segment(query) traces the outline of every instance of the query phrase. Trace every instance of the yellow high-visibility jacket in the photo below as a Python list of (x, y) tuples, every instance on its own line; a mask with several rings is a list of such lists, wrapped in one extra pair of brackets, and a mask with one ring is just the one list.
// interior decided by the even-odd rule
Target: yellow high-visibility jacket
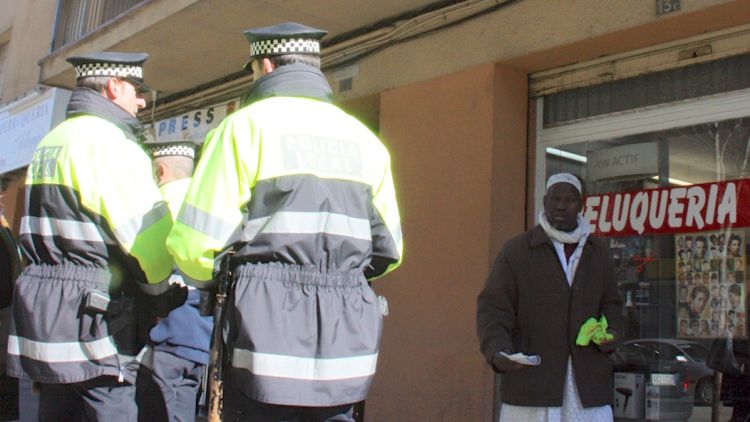
[(135, 119), (110, 101), (90, 89), (80, 88), (74, 92), (70, 107), (83, 104), (84, 112), (70, 117), (50, 132), (40, 143), (34, 154), (27, 172), (25, 210), (20, 227), (20, 240), (29, 264), (16, 282), (12, 307), (13, 316), (8, 345), (8, 373), (16, 378), (26, 374), (35, 381), (49, 383), (75, 383), (103, 376), (112, 376), (134, 383), (135, 375), (129, 366), (138, 346), (135, 341), (134, 280), (145, 293), (155, 295), (166, 291), (174, 262), (166, 250), (165, 239), (173, 223), (168, 209), (152, 176), (150, 159), (139, 145), (133, 128), (141, 125)]
[[(167, 280), (172, 268), (172, 260), (165, 247), (164, 240), (172, 225), (167, 205), (152, 177), (150, 158), (134, 140), (128, 139), (122, 130), (107, 120), (91, 115), (81, 115), (66, 120), (43, 139), (34, 154), (27, 175), (27, 210), (21, 222), (20, 237), (23, 248), (31, 263), (49, 265), (69, 264), (107, 268), (115, 262), (132, 260), (129, 269), (135, 269), (134, 262), (143, 272), (147, 284), (142, 286), (147, 293), (158, 293), (168, 286)], [(125, 271), (122, 267), (114, 271)]]
[(313, 267), (324, 271), (361, 269), (369, 279), (383, 275), (400, 264), (403, 250), (400, 220), (387, 149), (373, 133), (358, 121), (331, 103), (310, 98), (278, 96), (251, 103), (228, 117), (209, 134), (180, 214), (167, 240), (167, 246), (188, 283), (205, 289), (211, 280), (216, 254), (234, 244), (238, 251), (234, 257), (243, 262), (274, 262)]

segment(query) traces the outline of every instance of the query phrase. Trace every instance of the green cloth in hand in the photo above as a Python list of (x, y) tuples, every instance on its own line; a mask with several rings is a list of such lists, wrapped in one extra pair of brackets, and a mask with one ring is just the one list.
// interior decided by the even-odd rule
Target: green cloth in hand
[(604, 342), (614, 339), (614, 335), (607, 332), (608, 325), (606, 317), (603, 314), (598, 321), (593, 317), (589, 318), (580, 328), (576, 341), (576, 345), (583, 346), (588, 346), (593, 341), (596, 345), (600, 345)]

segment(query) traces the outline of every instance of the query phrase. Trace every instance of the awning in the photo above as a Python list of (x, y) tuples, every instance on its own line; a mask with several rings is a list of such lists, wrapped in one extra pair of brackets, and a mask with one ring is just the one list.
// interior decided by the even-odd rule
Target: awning
[(14, 102), (10, 103), (0, 108), (0, 175), (28, 165), (39, 142), (51, 129), (64, 120), (64, 114), (70, 95), (70, 91), (58, 88), (40, 88)]

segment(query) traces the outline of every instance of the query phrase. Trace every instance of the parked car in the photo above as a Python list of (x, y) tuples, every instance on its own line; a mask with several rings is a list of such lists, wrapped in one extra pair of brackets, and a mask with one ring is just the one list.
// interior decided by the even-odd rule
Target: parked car
[(663, 362), (677, 362), (685, 364), (688, 368), (689, 378), (688, 391), (694, 397), (696, 405), (707, 406), (711, 405), (713, 397), (713, 385), (712, 380), (713, 370), (706, 365), (706, 359), (709, 351), (707, 347), (698, 341), (679, 339), (655, 338), (645, 338), (625, 342), (621, 348), (626, 351), (630, 350), (629, 355), (633, 355), (633, 348), (639, 349), (645, 360)]
[[(624, 409), (615, 408), (615, 421), (645, 420), (664, 421), (686, 421), (692, 416), (694, 404), (694, 395), (689, 391), (690, 381), (689, 368), (687, 363), (676, 360), (659, 359), (660, 355), (652, 345), (632, 341), (624, 344), (618, 348), (615, 354), (615, 405), (618, 405), (618, 397)], [(640, 383), (636, 381), (632, 386), (623, 384), (626, 374), (642, 374)], [(624, 405), (631, 402), (635, 407), (625, 413)], [(625, 402), (624, 397), (629, 395), (629, 400)], [(624, 388), (618, 388), (618, 376), (620, 380), (619, 386)]]

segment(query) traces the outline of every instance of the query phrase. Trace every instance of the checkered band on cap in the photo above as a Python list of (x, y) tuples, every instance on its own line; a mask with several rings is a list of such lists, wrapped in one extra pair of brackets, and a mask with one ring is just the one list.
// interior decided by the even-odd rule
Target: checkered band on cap
[(187, 145), (161, 145), (159, 146), (152, 146), (148, 148), (150, 153), (153, 157), (172, 156), (183, 156), (195, 159), (195, 148), (191, 146)]
[(87, 63), (75, 66), (76, 78), (78, 79), (86, 77), (103, 76), (127, 78), (133, 78), (142, 81), (143, 79), (143, 67), (116, 63)]
[(251, 43), (251, 57), (260, 56), (280, 55), (285, 54), (320, 54), (320, 44), (318, 40), (310, 39), (298, 38), (296, 39), (274, 39), (258, 41)]

